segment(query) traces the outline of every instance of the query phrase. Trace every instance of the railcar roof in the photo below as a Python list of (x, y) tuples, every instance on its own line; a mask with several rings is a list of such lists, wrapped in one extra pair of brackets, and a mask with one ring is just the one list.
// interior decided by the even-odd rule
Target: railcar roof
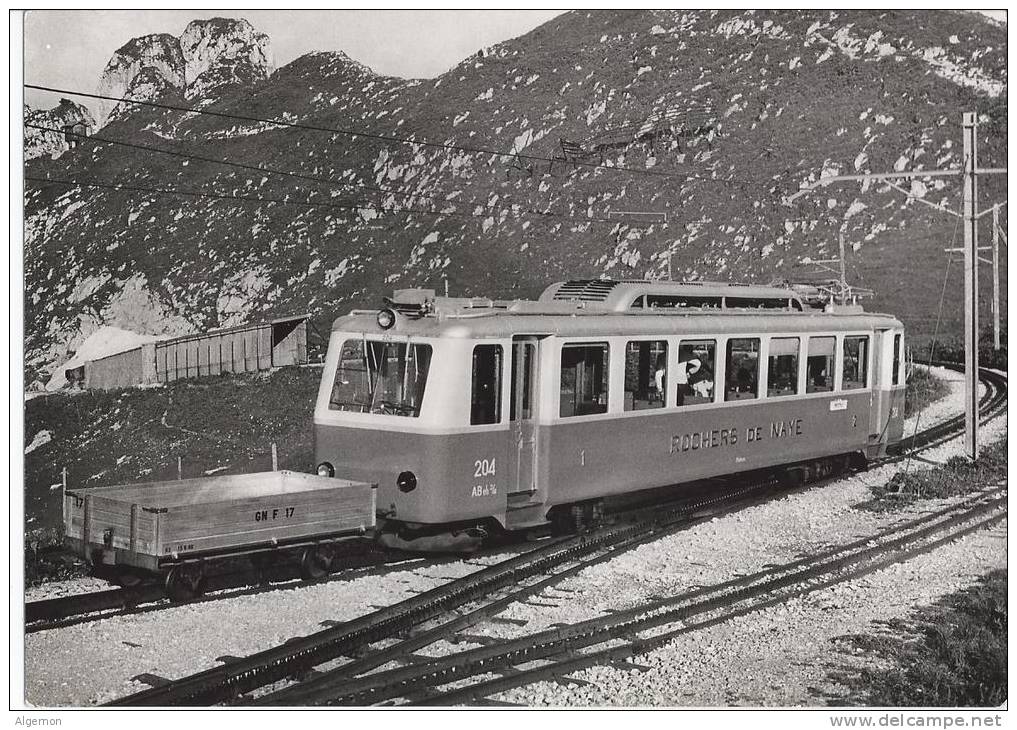
[(431, 289), (402, 289), (383, 301), (395, 322), (390, 328), (382, 328), (377, 321), (379, 310), (359, 310), (336, 320), (332, 329), (369, 334), (414, 335), (424, 337), (490, 338), (524, 334), (544, 334), (566, 336), (657, 335), (689, 333), (727, 333), (841, 330), (866, 330), (881, 327), (902, 327), (892, 315), (865, 313), (860, 306), (830, 305), (821, 310), (803, 303), (795, 290), (789, 288), (708, 282), (622, 281), (597, 279), (559, 282), (550, 285), (537, 301), (438, 297)]
[(504, 311), (414, 318), (400, 315), (392, 329), (382, 329), (377, 322), (376, 311), (356, 312), (335, 320), (332, 330), (381, 335), (464, 338), (496, 338), (522, 334), (542, 334), (562, 336), (605, 336), (626, 335), (719, 334), (869, 330), (876, 328), (902, 328), (902, 324), (892, 315), (867, 313), (754, 311), (678, 312), (673, 311), (581, 312), (539, 314)]

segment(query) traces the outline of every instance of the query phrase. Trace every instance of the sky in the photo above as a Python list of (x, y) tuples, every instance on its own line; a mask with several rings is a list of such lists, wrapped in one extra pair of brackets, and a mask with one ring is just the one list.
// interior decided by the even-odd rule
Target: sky
[[(481, 48), (521, 35), (563, 12), (556, 10), (440, 11), (372, 10), (360, 11), (274, 11), (232, 10), (88, 11), (33, 10), (24, 14), (25, 83), (92, 92), (111, 54), (133, 37), (154, 33), (169, 33), (178, 37), (191, 19), (216, 17), (245, 17), (257, 30), (269, 36), (277, 69), (307, 52), (340, 50), (381, 74), (413, 78), (437, 76)], [(57, 104), (56, 96), (31, 90), (26, 100), (34, 106), (48, 107)]]

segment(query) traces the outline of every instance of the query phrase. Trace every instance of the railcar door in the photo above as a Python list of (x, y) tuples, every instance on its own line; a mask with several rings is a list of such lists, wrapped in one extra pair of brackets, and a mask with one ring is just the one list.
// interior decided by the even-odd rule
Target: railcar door
[(893, 338), (891, 333), (886, 330), (875, 330), (871, 359), (871, 387), (869, 441), (876, 441), (884, 439), (889, 415), (888, 384), (891, 382), (888, 371), (891, 358), (886, 349), (893, 346)]
[(508, 486), (509, 493), (531, 493), (536, 491), (536, 452), (537, 430), (537, 390), (539, 362), (538, 357), (539, 338), (534, 336), (517, 336), (513, 338), (512, 351), (510, 418), (510, 470)]

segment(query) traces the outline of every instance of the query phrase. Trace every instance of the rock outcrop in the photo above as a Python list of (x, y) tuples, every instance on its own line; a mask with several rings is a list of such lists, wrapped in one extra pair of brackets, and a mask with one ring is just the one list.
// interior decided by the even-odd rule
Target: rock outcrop
[(214, 18), (207, 20), (196, 20), (189, 23), (179, 40), (184, 62), (184, 76), (187, 84), (185, 94), (189, 98), (203, 98), (225, 86), (237, 83), (250, 83), (266, 79), (274, 69), (269, 37), (257, 32), (249, 22), (243, 19)]
[[(133, 39), (116, 51), (106, 66), (100, 78), (96, 93), (105, 96), (126, 97), (136, 78), (143, 73), (153, 88), (173, 87), (182, 89), (185, 85), (184, 63), (178, 39), (169, 34), (152, 34)], [(115, 109), (120, 117), (134, 105), (124, 105), (114, 101), (100, 100), (97, 105), (98, 123), (101, 127), (109, 121)], [(164, 84), (150, 83), (157, 77), (164, 79)], [(155, 97), (147, 97), (143, 100), (150, 100)]]
[[(192, 21), (179, 38), (166, 34), (154, 34), (132, 39), (113, 55), (100, 78), (97, 93), (104, 96), (136, 98), (147, 101), (156, 99), (173, 90), (180, 92), (188, 99), (207, 101), (224, 89), (236, 84), (249, 84), (266, 79), (274, 69), (269, 38), (258, 32), (244, 19), (213, 18)], [(137, 105), (102, 99), (97, 106), (99, 126), (123, 119), (137, 109)]]
[[(94, 130), (96, 125), (95, 120), (87, 108), (67, 99), (61, 99), (58, 105), (52, 109), (34, 110), (26, 104), (24, 108), (24, 118), (26, 125), (36, 125), (54, 130), (62, 130), (65, 126), (81, 123), (85, 125), (89, 131)], [(25, 131), (25, 160), (46, 156), (55, 158), (67, 150), (75, 141), (68, 141), (62, 131), (50, 131), (26, 126)]]

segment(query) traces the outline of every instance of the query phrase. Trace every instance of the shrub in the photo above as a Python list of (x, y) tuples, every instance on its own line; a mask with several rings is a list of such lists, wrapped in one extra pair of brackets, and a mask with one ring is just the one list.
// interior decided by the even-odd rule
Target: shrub
[(904, 417), (907, 418), (921, 411), (934, 402), (946, 396), (949, 390), (945, 382), (936, 376), (928, 368), (914, 368), (907, 380), (905, 398), (905, 408)]
[(977, 462), (973, 463), (963, 456), (952, 456), (943, 466), (935, 468), (905, 469), (896, 473), (885, 485), (875, 485), (871, 487), (872, 499), (859, 506), (874, 511), (889, 511), (898, 509), (917, 500), (944, 498), (965, 494), (1006, 477), (1007, 460), (1007, 437), (1005, 436), (983, 450)]

